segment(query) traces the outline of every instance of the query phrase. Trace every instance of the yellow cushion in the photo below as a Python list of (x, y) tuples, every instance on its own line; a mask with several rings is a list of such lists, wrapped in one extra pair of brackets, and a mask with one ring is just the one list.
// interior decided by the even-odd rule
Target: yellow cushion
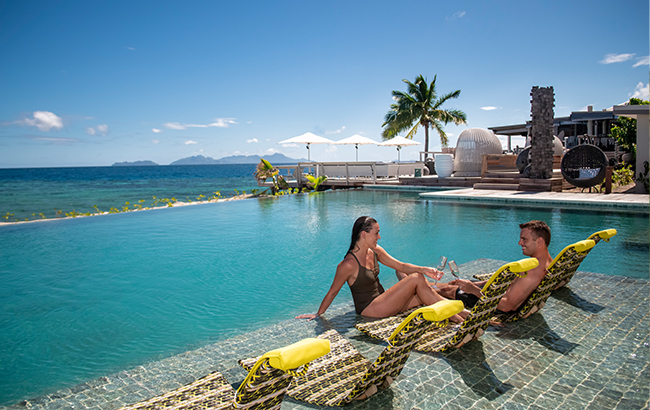
[(583, 252), (594, 247), (595, 245), (595, 241), (587, 239), (589, 240), (586, 240), (580, 241), (569, 246), (574, 246), (577, 252)]
[(601, 231), (600, 231), (593, 234), (588, 238), (591, 238), (596, 235), (600, 236), (600, 238), (606, 240), (606, 241), (617, 234), (617, 230), (615, 229), (609, 229)]
[(405, 319), (402, 322), (394, 331), (388, 339), (391, 340), (417, 315), (421, 313), (426, 320), (438, 322), (446, 319), (462, 311), (464, 308), (462, 301), (454, 300), (443, 300), (429, 306), (425, 306), (418, 309), (413, 312)]
[(329, 340), (312, 338), (307, 338), (288, 346), (270, 351), (264, 354), (261, 358), (268, 358), (270, 366), (284, 371), (297, 368), (309, 362), (330, 352), (330, 344)]
[(482, 289), (483, 292), (487, 290), (496, 279), (502, 271), (508, 268), (515, 273), (519, 273), (526, 272), (537, 267), (540, 264), (536, 258), (526, 258), (515, 262), (511, 262), (503, 266), (493, 274), (489, 280), (487, 281)]

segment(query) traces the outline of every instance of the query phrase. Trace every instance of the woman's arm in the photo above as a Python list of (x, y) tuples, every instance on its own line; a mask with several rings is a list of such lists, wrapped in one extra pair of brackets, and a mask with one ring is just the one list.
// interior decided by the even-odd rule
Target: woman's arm
[(317, 313), (315, 314), (305, 314), (296, 316), (296, 319), (306, 319), (311, 320), (323, 314), (329, 307), (344, 284), (353, 273), (356, 266), (348, 262), (350, 260), (343, 260), (338, 266), (332, 285), (322, 301)]
[(444, 273), (434, 268), (421, 266), (408, 263), (402, 262), (394, 258), (385, 251), (381, 246), (377, 245), (374, 249), (380, 262), (388, 267), (407, 274), (418, 273), (418, 272), (426, 275), (436, 280), (440, 279)]

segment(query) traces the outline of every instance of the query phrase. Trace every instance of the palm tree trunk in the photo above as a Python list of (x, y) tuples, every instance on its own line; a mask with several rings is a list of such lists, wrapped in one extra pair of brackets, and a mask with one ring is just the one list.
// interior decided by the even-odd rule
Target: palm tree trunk
[(424, 148), (425, 154), (425, 161), (428, 156), (429, 138), (428, 128), (428, 124), (424, 126), (425, 130), (425, 144)]

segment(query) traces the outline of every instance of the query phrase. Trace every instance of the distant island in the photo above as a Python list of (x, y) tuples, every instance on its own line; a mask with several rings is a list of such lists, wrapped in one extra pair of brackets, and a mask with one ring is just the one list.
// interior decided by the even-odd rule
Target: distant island
[[(264, 158), (272, 164), (295, 164), (299, 162), (306, 162), (307, 160), (303, 158), (299, 159), (293, 159), (279, 153), (265, 156), (253, 155), (246, 156), (244, 155), (239, 155), (224, 157), (220, 159), (216, 159), (199, 155), (180, 159), (168, 165), (203, 165), (226, 164), (255, 164), (259, 163), (261, 158)], [(114, 163), (112, 166), (155, 166), (160, 164), (148, 160), (146, 161), (139, 161), (129, 162), (127, 161)]]
[(127, 161), (114, 163), (112, 166), (116, 167), (123, 166), (156, 166), (160, 165), (152, 161), (146, 160), (144, 161), (139, 161), (129, 162)]
[[(199, 165), (222, 164), (256, 164), (260, 162), (261, 156), (257, 155), (248, 155), (250, 156), (239, 155), (224, 157), (220, 159), (214, 159), (210, 157), (205, 157), (201, 155), (194, 156), (180, 159), (171, 163), (170, 165)], [(295, 159), (287, 157), (282, 154), (276, 153), (272, 155), (264, 156), (262, 157), (273, 164), (278, 163), (291, 164), (306, 161), (303, 159)]]

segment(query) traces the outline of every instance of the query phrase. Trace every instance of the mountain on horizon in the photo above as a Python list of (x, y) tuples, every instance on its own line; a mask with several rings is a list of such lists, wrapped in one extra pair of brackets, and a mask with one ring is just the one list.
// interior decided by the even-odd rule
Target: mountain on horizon
[(259, 163), (262, 157), (273, 164), (279, 163), (284, 164), (294, 164), (300, 162), (307, 161), (304, 159), (293, 159), (279, 153), (266, 156), (252, 155), (244, 156), (246, 155), (239, 155), (224, 157), (220, 159), (215, 159), (199, 155), (180, 159), (171, 163), (170, 165), (200, 165), (223, 164), (255, 164)]
[(113, 167), (124, 166), (156, 166), (160, 165), (152, 161), (146, 160), (144, 161), (138, 161), (130, 162), (126, 161), (122, 162), (117, 162), (112, 165)]

